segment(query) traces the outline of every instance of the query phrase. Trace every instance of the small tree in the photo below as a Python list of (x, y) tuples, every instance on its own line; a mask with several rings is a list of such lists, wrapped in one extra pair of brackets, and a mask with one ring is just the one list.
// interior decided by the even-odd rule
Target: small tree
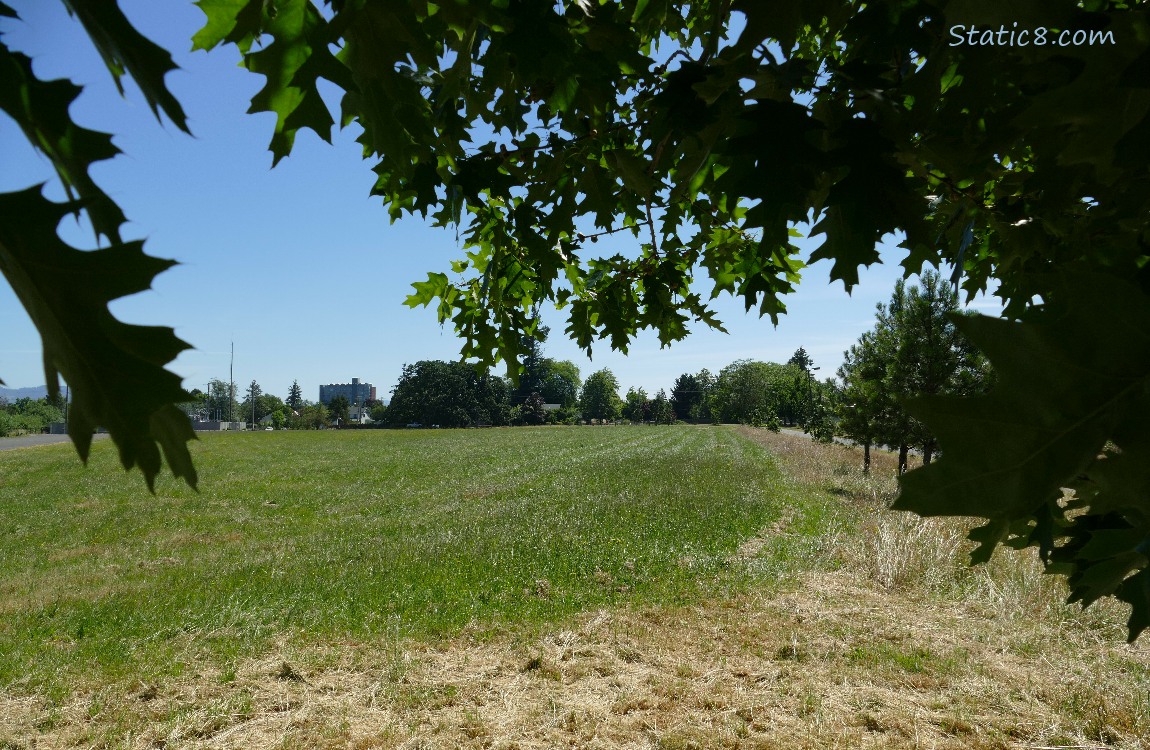
[(254, 427), (260, 417), (261, 419), (263, 414), (259, 412), (259, 401), (262, 394), (262, 390), (257, 381), (253, 379), (248, 387), (243, 405), (243, 411), (245, 418), (250, 418), (250, 423)]
[(671, 402), (668, 398), (664, 390), (660, 389), (651, 403), (651, 418), (657, 424), (661, 424), (668, 425), (673, 424), (676, 418), (676, 414)]
[(371, 406), (370, 413), (370, 417), (373, 422), (382, 423), (387, 422), (387, 416), (388, 406), (381, 401), (376, 401), (376, 403)]
[(341, 426), (345, 425), (349, 422), (350, 403), (346, 397), (342, 395), (338, 395), (331, 399), (327, 405), (329, 420)]
[(547, 414), (544, 400), (541, 394), (537, 392), (532, 392), (528, 396), (520, 408), (520, 418), (522, 422), (528, 425), (540, 425), (545, 422)]
[(893, 396), (887, 387), (880, 356), (875, 350), (877, 346), (875, 332), (870, 331), (863, 334), (857, 343), (844, 353), (844, 361), (836, 373), (843, 384), (842, 399), (838, 408), (839, 432), (846, 437), (862, 445), (864, 449), (863, 467), (864, 473), (869, 473), (871, 458), (871, 448), (878, 440), (881, 425), (885, 418), (884, 413), (895, 407)]
[(631, 387), (627, 390), (621, 409), (621, 414), (624, 419), (633, 422), (645, 422), (650, 418), (651, 404), (644, 389)]
[(325, 427), (329, 424), (329, 416), (327, 408), (322, 404), (310, 404), (304, 403), (300, 409), (300, 417), (294, 422), (302, 429), (321, 429)]

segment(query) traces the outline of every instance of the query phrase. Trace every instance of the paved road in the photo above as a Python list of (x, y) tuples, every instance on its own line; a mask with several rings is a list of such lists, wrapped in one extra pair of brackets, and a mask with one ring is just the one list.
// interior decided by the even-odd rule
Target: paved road
[[(797, 436), (810, 438), (809, 434), (804, 432), (800, 429), (788, 428), (782, 428), (780, 432)], [(852, 446), (856, 443), (847, 439), (835, 436), (833, 441), (843, 445)]]
[[(802, 430), (790, 428), (782, 428), (781, 432), (793, 435), (810, 438), (809, 434), (803, 432)], [(833, 442), (847, 446), (857, 446), (860, 445), (848, 439), (836, 436)], [(897, 448), (893, 450), (876, 445), (872, 445), (872, 451), (884, 451), (894, 454), (898, 453)], [(917, 448), (909, 448), (909, 455), (921, 456), (921, 450)], [(940, 453), (936, 451), (935, 458), (939, 457)]]
[[(61, 443), (70, 442), (71, 438), (67, 435), (36, 434), (16, 437), (8, 437), (0, 438), (0, 451), (21, 448)], [(109, 437), (106, 433), (100, 433), (93, 436), (95, 440)]]

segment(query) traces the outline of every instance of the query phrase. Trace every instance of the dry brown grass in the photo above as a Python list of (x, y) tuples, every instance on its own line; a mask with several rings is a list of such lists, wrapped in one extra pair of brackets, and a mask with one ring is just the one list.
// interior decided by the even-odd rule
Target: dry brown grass
[[(0, 696), (0, 748), (122, 747), (127, 748), (660, 748), (1028, 748), (1049, 747), (1150, 748), (1150, 648), (1122, 643), (1123, 612), (1106, 607), (1083, 615), (1060, 604), (1057, 581), (1043, 579), (1033, 564), (1009, 556), (972, 572), (961, 563), (967, 549), (960, 521), (919, 520), (879, 510), (894, 488), (882, 456), (873, 477), (862, 477), (850, 448), (814, 445), (804, 438), (749, 431), (774, 449), (794, 483), (821, 487), (864, 513), (859, 534), (844, 534), (834, 552), (842, 569), (804, 575), (781, 593), (752, 592), (690, 608), (625, 609), (585, 613), (549, 633), (481, 638), (476, 631), (433, 643), (388, 641), (308, 644), (302, 636), (285, 635), (276, 651), (225, 674), (209, 671), (157, 684), (83, 685), (63, 701)], [(759, 546), (750, 541), (737, 560), (752, 563)], [(785, 533), (785, 522), (765, 533)]]
[[(792, 481), (816, 487), (847, 502), (859, 520), (859, 534), (836, 550), (845, 567), (859, 572), (884, 589), (910, 595), (935, 595), (991, 610), (1003, 616), (1030, 621), (1038, 617), (1045, 623), (1087, 629), (1108, 640), (1122, 638), (1129, 607), (1104, 599), (1086, 611), (1064, 604), (1067, 593), (1062, 578), (1043, 575), (1035, 551), (997, 551), (989, 564), (971, 568), (968, 563), (973, 544), (965, 538), (970, 529), (985, 522), (975, 518), (927, 518), (886, 510), (897, 495), (897, 455), (886, 451), (872, 449), (872, 467), (869, 475), (862, 472), (862, 450), (844, 445), (819, 445), (808, 439), (746, 428), (742, 434), (771, 448)], [(911, 455), (910, 468), (915, 468), (919, 459)]]

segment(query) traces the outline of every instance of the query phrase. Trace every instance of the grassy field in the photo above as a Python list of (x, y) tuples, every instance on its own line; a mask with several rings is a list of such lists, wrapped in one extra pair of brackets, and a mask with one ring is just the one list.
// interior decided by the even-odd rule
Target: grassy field
[[(449, 633), (472, 623), (483, 629), (545, 621), (623, 601), (679, 602), (735, 581), (726, 560), (739, 544), (781, 516), (787, 501), (779, 490), (779, 475), (763, 449), (721, 429), (553, 429), (549, 430), (292, 432), (207, 435), (194, 447), (203, 480), (200, 494), (169, 480), (151, 498), (136, 477), (119, 471), (109, 444), (96, 445), (91, 468), (82, 468), (66, 445), (0, 454), (3, 489), (0, 559), (0, 684), (60, 694), (79, 673), (155, 680), (207, 659), (218, 664), (259, 653), (285, 631), (307, 638), (417, 637)], [(811, 534), (824, 527), (827, 504), (795, 504)], [(792, 554), (780, 547), (780, 562)]]
[(965, 567), (961, 522), (920, 520), (880, 511), (893, 494), (892, 469), (880, 455), (875, 475), (863, 477), (851, 450), (746, 428), (635, 428), (208, 434), (193, 447), (204, 484), (198, 494), (168, 479), (147, 495), (138, 476), (122, 473), (108, 444), (98, 444), (86, 470), (66, 445), (0, 452), (0, 748), (105, 747), (773, 747), (1150, 747), (1150, 653), (1122, 643), (1123, 612), (1109, 605), (1082, 613), (1061, 604), (1062, 591), (1025, 558), (1005, 557), (972, 572)]

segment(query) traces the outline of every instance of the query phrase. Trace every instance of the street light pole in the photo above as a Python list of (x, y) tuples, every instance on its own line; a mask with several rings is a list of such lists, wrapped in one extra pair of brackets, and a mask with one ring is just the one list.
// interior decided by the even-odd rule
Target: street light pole
[(818, 367), (812, 367), (806, 370), (808, 381), (808, 403), (807, 426), (809, 429), (813, 412), (813, 377), (812, 372), (821, 369)]

